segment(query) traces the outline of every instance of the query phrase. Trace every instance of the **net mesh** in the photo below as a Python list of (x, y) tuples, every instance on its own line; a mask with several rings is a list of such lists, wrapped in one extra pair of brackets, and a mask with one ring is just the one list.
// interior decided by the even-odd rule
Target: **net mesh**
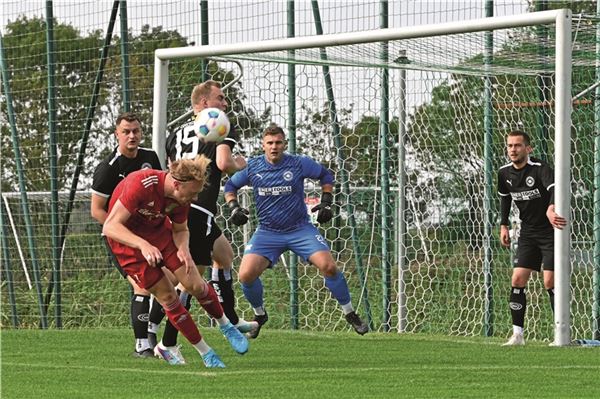
[[(462, 335), (482, 334), (486, 296), (484, 264), (485, 251), (492, 251), (493, 335), (508, 336), (511, 322), (507, 304), (513, 252), (499, 247), (497, 225), (486, 226), (485, 190), (497, 191), (486, 184), (484, 173), (484, 77), (487, 73), (492, 83), (493, 170), (505, 163), (502, 132), (517, 126), (533, 135), (535, 155), (552, 161), (554, 129), (553, 26), (493, 31), (494, 64), (484, 66), (485, 33), (387, 42), (386, 58), (379, 43), (326, 48), (327, 62), (319, 49), (264, 54), (244, 54), (209, 63), (209, 77), (225, 83), (241, 78), (226, 89), (231, 118), (241, 134), (242, 152), (249, 157), (260, 153), (260, 132), (270, 121), (289, 127), (289, 66), (294, 62), (297, 110), (295, 151), (318, 159), (336, 173), (336, 219), (321, 228), (350, 284), (354, 305), (380, 331), (402, 327), (404, 331)], [(69, 327), (128, 326), (130, 290), (113, 267), (99, 236), (100, 227), (89, 215), (91, 177), (95, 164), (115, 146), (112, 133), (115, 116), (123, 110), (122, 52), (118, 18), (112, 37), (98, 101), (86, 147), (82, 147), (84, 126), (111, 11), (110, 2), (53, 2), (57, 69), (56, 92), (58, 141), (59, 223), (63, 221), (78, 150), (86, 153), (61, 258), (62, 325)], [(54, 267), (49, 196), (47, 74), (45, 9), (40, 3), (7, 1), (2, 3), (2, 37), (10, 78), (29, 211), (33, 229), (29, 240), (18, 181), (17, 160), (8, 123), (2, 123), (2, 262), (3, 278), (1, 326), (14, 326), (16, 314), (20, 327), (40, 327), (40, 301), (51, 326), (55, 326), (55, 293), (51, 286)], [(595, 137), (593, 95), (589, 93), (578, 98), (573, 107), (572, 197), (572, 334), (577, 337), (589, 337), (592, 331), (593, 281), (593, 153)], [(200, 44), (200, 7), (198, 2), (174, 1), (152, 4), (128, 2), (130, 108), (143, 118), (148, 147), (152, 106), (153, 50)], [(210, 44), (286, 38), (286, 2), (255, 1), (243, 3), (209, 2)], [(298, 328), (319, 330), (349, 329), (314, 266), (298, 261)], [(483, 18), (483, 2), (467, 6), (459, 2), (391, 2), (388, 14), (391, 28)], [(352, 3), (322, 2), (319, 13), (325, 34), (377, 29), (380, 24), (379, 1)], [(293, 262), (287, 255), (263, 277), (271, 327), (290, 328), (290, 280)], [(595, 83), (595, 19), (574, 19), (573, 93), (580, 93)], [(172, 60), (168, 96), (168, 121), (172, 121), (188, 110), (190, 89), (201, 79), (201, 60)], [(528, 286), (527, 339), (552, 338), (552, 316), (541, 279), (536, 274)], [(243, 229), (227, 223), (228, 209), (222, 209), (218, 222), (234, 245), (235, 267), (256, 224), (254, 217)], [(309, 36), (317, 32), (310, 2), (296, 2), (295, 36)], [(400, 169), (406, 172), (405, 236), (397, 237), (397, 187)], [(399, 96), (406, 98), (406, 164), (398, 165)], [(514, 15), (529, 11), (527, 1), (495, 2), (495, 15)], [(386, 77), (389, 84), (389, 135), (381, 136), (382, 82)], [(406, 299), (403, 320), (398, 319), (399, 253), (403, 254), (402, 282)], [(252, 313), (237, 286), (239, 313), (248, 320)], [(335, 103), (329, 100), (322, 66), (328, 65)], [(320, 196), (316, 184), (306, 186), (308, 204)], [(2, 121), (8, 121), (5, 96), (1, 96)], [(245, 192), (242, 199), (252, 209), (251, 197)], [(493, 197), (491, 214), (496, 215), (497, 198)], [(406, 84), (404, 93), (400, 84), (403, 73)], [(192, 311), (204, 323), (202, 311)], [(384, 139), (389, 150), (380, 151)], [(384, 206), (389, 219), (382, 220)]]

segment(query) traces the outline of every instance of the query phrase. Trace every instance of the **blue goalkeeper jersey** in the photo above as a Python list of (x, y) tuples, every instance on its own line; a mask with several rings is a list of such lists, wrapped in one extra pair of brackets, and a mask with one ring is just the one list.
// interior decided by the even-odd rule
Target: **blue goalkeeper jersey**
[(248, 162), (246, 168), (234, 174), (225, 185), (225, 192), (236, 192), (244, 186), (248, 185), (252, 186), (260, 227), (272, 231), (281, 232), (294, 230), (301, 226), (310, 223), (304, 199), (304, 178), (318, 179), (322, 185), (327, 184), (333, 184), (334, 180), (332, 173), (326, 168), (309, 157), (289, 154), (285, 154), (280, 162), (274, 165), (268, 162), (264, 155), (252, 158)]

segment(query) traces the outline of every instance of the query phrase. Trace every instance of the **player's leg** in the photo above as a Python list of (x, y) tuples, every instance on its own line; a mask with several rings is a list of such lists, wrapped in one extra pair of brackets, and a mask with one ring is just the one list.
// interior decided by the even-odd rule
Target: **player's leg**
[(201, 276), (197, 268), (193, 267), (188, 272), (182, 267), (175, 270), (171, 269), (180, 282), (188, 293), (195, 297), (208, 314), (216, 320), (222, 333), (227, 339), (234, 350), (241, 354), (247, 353), (248, 347), (248, 343), (246, 339), (227, 318), (214, 290)]
[(532, 271), (536, 270), (540, 270), (542, 255), (536, 240), (531, 238), (530, 235), (522, 232), (518, 242), (518, 247), (511, 280), (511, 289), (509, 299), (509, 306), (511, 314), (513, 329), (513, 333), (509, 340), (503, 345), (507, 346), (520, 345), (525, 345), (524, 334), (524, 322), (527, 308), (526, 287)]
[(285, 240), (283, 235), (262, 230), (259, 228), (253, 235), (246, 247), (240, 266), (238, 277), (245, 297), (251, 305), (255, 315), (254, 319), (258, 324), (257, 328), (247, 333), (248, 337), (253, 339), (258, 337), (261, 328), (268, 320), (268, 315), (264, 306), (263, 291), (263, 286), (260, 277), (266, 269), (275, 265), (280, 255), (287, 247)]
[(552, 270), (544, 270), (543, 274), (544, 284), (545, 288), (546, 288), (549, 298), (550, 305), (553, 313), (555, 308), (554, 301), (554, 271)]
[(258, 323), (254, 321), (249, 322), (243, 319), (240, 319), (235, 310), (235, 296), (233, 288), (232, 267), (234, 253), (231, 245), (225, 236), (221, 232), (214, 242), (212, 254), (213, 264), (210, 284), (212, 285), (218, 296), (227, 317), (242, 333), (246, 333), (256, 329), (258, 327)]
[(148, 322), (150, 302), (150, 293), (146, 290), (138, 286), (132, 278), (128, 276), (124, 269), (121, 267), (117, 258), (113, 252), (105, 236), (102, 238), (113, 264), (119, 272), (129, 283), (134, 291), (131, 300), (130, 311), (131, 323), (134, 334), (135, 344), (135, 349), (132, 356), (144, 358), (153, 356), (153, 347), (149, 341), (146, 327)]
[[(207, 367), (224, 367), (224, 365), (203, 339), (189, 312), (182, 305), (171, 281), (165, 275), (163, 268), (151, 267), (145, 260), (141, 260), (134, 256), (137, 262), (125, 263), (124, 270), (140, 287), (145, 289), (154, 295), (165, 310), (166, 315), (203, 357), (204, 362)], [(163, 259), (164, 264), (172, 271), (182, 266), (177, 254), (177, 249), (171, 240), (162, 251)], [(133, 257), (125, 252), (120, 255), (130, 260)]]
[(131, 316), (131, 324), (134, 332), (135, 340), (135, 349), (134, 356), (139, 357), (152, 357), (153, 355), (152, 350), (153, 348), (148, 339), (147, 328), (149, 314), (150, 300), (150, 292), (138, 286), (132, 278), (127, 276), (128, 281), (132, 287), (133, 291), (130, 310)]
[(511, 290), (509, 300), (509, 305), (513, 328), (513, 333), (508, 342), (504, 344), (505, 346), (520, 345), (524, 345), (524, 322), (527, 306), (526, 287), (532, 270), (524, 267), (514, 267), (511, 280)]
[(544, 286), (547, 291), (552, 312), (554, 313), (554, 240), (553, 231), (551, 231), (546, 235), (541, 237), (538, 241), (539, 246), (542, 253), (543, 274)]
[[(154, 350), (154, 355), (165, 360), (174, 365), (185, 364), (185, 360), (180, 351), (180, 346), (177, 345), (178, 330), (172, 324), (168, 318), (165, 322), (164, 332), (161, 340), (157, 343), (157, 336), (160, 324), (165, 315), (164, 309), (155, 296), (153, 297), (148, 324), (148, 339)], [(177, 286), (176, 292), (185, 308), (189, 311), (190, 307), (191, 297), (185, 292), (181, 290), (181, 287)], [(166, 268), (162, 268), (163, 272), (174, 286), (179, 283), (171, 271)]]
[[(151, 287), (150, 290), (162, 306), (166, 314), (173, 326), (177, 328), (196, 349), (202, 357), (207, 367), (224, 367), (224, 365), (215, 353), (203, 339), (192, 317), (188, 311), (183, 305), (172, 284), (168, 278), (164, 277)], [(176, 358), (173, 363), (168, 353), (162, 353), (163, 349), (159, 343), (155, 349), (161, 353), (161, 357), (165, 358), (170, 364), (183, 364)]]
[(340, 305), (347, 322), (351, 325), (358, 334), (363, 335), (368, 332), (368, 325), (360, 319), (353, 307), (349, 290), (345, 276), (337, 269), (336, 264), (332, 256), (330, 251), (321, 250), (312, 254), (308, 259), (312, 264), (316, 266), (324, 277), (325, 285)]
[(344, 274), (339, 271), (331, 253), (328, 245), (317, 229), (312, 225), (308, 225), (289, 234), (289, 238), (288, 242), (291, 250), (315, 266), (323, 276), (325, 285), (340, 305), (344, 315), (347, 321), (358, 334), (362, 335), (368, 332), (368, 325), (362, 321), (354, 309), (351, 300), (349, 289)]
[[(209, 216), (204, 212), (192, 207), (189, 214), (188, 221), (188, 226), (190, 237), (190, 251), (193, 259), (196, 265), (208, 265), (211, 263), (210, 252), (213, 244), (207, 240), (207, 235), (211, 232), (206, 229), (210, 221)], [(177, 342), (178, 330), (167, 320), (161, 342), (164, 347), (177, 351)], [(182, 304), (189, 310), (191, 306), (191, 296), (180, 283), (178, 286), (178, 280), (168, 268), (164, 268), (163, 270), (174, 284), (180, 297)], [(151, 310), (150, 317), (149, 330), (156, 334), (161, 320), (161, 316), (160, 311), (156, 311), (154, 305)], [(201, 269), (199, 274), (203, 275), (204, 269)]]

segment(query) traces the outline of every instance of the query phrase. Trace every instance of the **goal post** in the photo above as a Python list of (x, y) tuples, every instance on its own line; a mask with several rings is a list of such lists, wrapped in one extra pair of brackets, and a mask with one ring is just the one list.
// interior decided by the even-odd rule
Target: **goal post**
[[(555, 200), (557, 213), (568, 217), (570, 213), (571, 192), (570, 188), (571, 176), (570, 156), (571, 152), (571, 74), (572, 64), (571, 33), (571, 11), (563, 9), (503, 17), (495, 17), (412, 27), (383, 29), (340, 34), (322, 35), (255, 42), (159, 49), (155, 51), (153, 122), (152, 146), (159, 155), (161, 160), (165, 160), (165, 146), (167, 123), (167, 99), (170, 61), (183, 58), (233, 57), (248, 54), (272, 53), (293, 50), (331, 48), (372, 43), (398, 42), (411, 39), (430, 38), (468, 33), (527, 27), (549, 24), (555, 27), (555, 50), (554, 67), (555, 99), (554, 118), (555, 140), (554, 158), (555, 180)], [(570, 229), (569, 224), (564, 230), (555, 230), (555, 288), (554, 343), (560, 347), (571, 343), (570, 294)], [(285, 59), (281, 55), (278, 62), (303, 64), (301, 59)], [(352, 61), (341, 61), (338, 65), (350, 65)], [(403, 271), (398, 269), (398, 275), (402, 277)], [(486, 72), (482, 71), (480, 76), (485, 76)]]

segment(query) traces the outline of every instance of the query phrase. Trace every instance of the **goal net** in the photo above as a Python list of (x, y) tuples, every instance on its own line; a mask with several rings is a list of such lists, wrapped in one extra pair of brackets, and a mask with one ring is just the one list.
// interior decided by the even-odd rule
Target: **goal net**
[[(260, 155), (260, 131), (272, 121), (287, 129), (290, 151), (312, 156), (336, 173), (336, 219), (321, 228), (350, 284), (355, 307), (370, 320), (373, 329), (465, 335), (507, 335), (511, 327), (508, 299), (513, 251), (499, 247), (497, 200), (495, 175), (499, 166), (507, 163), (503, 136), (511, 127), (526, 130), (534, 137), (535, 155), (546, 159), (556, 167), (557, 205), (572, 221), (570, 228), (557, 235), (557, 258), (564, 266), (557, 273), (558, 320), (555, 325), (541, 278), (530, 281), (527, 320), (527, 338), (569, 340), (569, 322), (575, 336), (589, 336), (593, 330), (593, 301), (592, 220), (581, 215), (591, 212), (593, 167), (583, 148), (592, 148), (594, 115), (589, 93), (574, 101), (574, 134), (570, 152), (571, 110), (570, 14), (564, 10), (437, 25), (247, 43), (156, 50), (153, 140), (156, 151), (163, 151), (166, 125), (189, 108), (188, 100), (172, 94), (192, 89), (178, 84), (188, 62), (205, 62), (205, 77), (223, 82), (230, 103), (230, 118), (240, 133), (244, 155)], [(278, 326), (323, 329), (347, 328), (315, 267), (287, 257), (264, 275), (266, 305)], [(575, 90), (582, 90), (594, 84), (593, 62), (586, 57), (594, 32), (587, 23), (579, 22), (574, 48)], [(226, 223), (226, 230), (240, 256), (257, 222), (254, 218), (244, 229)], [(319, 195), (316, 184), (306, 186), (307, 203)], [(244, 200), (252, 210), (250, 194)]]

